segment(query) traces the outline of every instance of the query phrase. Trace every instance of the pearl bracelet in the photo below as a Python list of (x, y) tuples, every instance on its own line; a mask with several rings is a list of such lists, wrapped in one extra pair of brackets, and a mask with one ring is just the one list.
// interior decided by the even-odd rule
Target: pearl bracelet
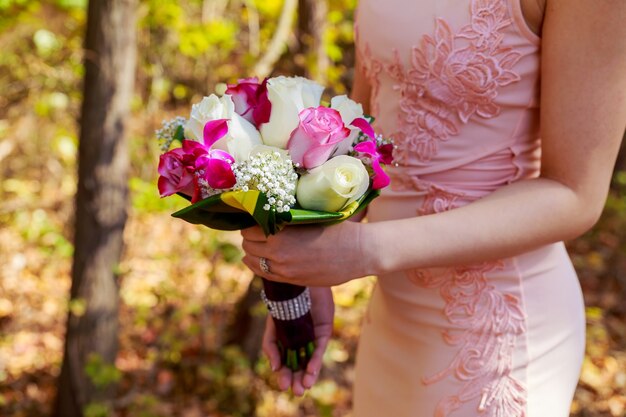
[(309, 288), (308, 287), (299, 295), (292, 299), (281, 301), (275, 301), (269, 300), (263, 290), (261, 292), (261, 298), (267, 307), (270, 314), (273, 318), (284, 321), (297, 319), (303, 316), (309, 312), (311, 308), (311, 301)]

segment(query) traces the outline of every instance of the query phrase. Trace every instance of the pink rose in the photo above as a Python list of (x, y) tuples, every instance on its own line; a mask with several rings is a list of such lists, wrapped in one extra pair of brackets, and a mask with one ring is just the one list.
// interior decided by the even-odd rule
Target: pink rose
[(239, 80), (237, 84), (229, 84), (225, 94), (230, 95), (234, 104), (235, 112), (254, 125), (258, 129), (260, 125), (269, 121), (271, 110), (271, 104), (268, 97), (267, 82), (266, 78), (259, 84), (258, 79), (254, 77)]
[(338, 111), (326, 107), (320, 106), (316, 108), (305, 108), (299, 114), (299, 125), (292, 133), (287, 145), (289, 151), (293, 162), (299, 164), (302, 168), (310, 169), (318, 166), (327, 161), (338, 145), (349, 137), (350, 133), (350, 129), (346, 128), (342, 119)]
[(194, 183), (195, 157), (184, 152), (182, 148), (177, 148), (160, 155), (158, 170), (160, 176), (158, 180), (158, 187), (161, 198), (179, 192), (190, 196), (194, 196)]

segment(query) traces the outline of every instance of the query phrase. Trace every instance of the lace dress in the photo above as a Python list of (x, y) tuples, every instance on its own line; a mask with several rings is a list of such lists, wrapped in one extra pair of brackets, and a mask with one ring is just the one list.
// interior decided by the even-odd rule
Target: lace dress
[[(364, 323), (357, 359), (354, 417), (433, 417), (567, 417), (584, 353), (584, 308), (577, 277), (562, 243), (558, 242), (506, 260), (460, 267), (414, 270), (379, 276)], [(372, 87), (371, 110), (376, 119), (376, 130), (393, 137), (398, 148), (396, 155), (399, 166), (389, 170), (393, 184), (369, 207), (369, 221), (374, 221), (430, 215), (466, 205), (512, 182), (539, 176), (540, 150), (538, 101), (539, 87), (540, 39), (526, 27), (518, 0), (363, 0), (359, 3), (356, 28), (357, 52), (363, 69)]]

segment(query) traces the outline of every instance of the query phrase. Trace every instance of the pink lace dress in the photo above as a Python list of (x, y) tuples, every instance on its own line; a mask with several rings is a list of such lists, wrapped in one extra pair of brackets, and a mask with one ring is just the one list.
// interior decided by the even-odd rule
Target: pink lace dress
[[(562, 242), (500, 261), (462, 267), (413, 270), (379, 277), (363, 327), (357, 359), (354, 417), (476, 417), (567, 417), (580, 369), (584, 348), (584, 309), (578, 280)], [(357, 51), (364, 71), (372, 87), (371, 110), (376, 119), (376, 129), (395, 139), (399, 166), (390, 170), (392, 185), (369, 207), (369, 221), (431, 215), (468, 204), (514, 181), (535, 177), (539, 174), (540, 152), (538, 100), (539, 88), (540, 39), (526, 27), (518, 0), (362, 0), (357, 11)]]

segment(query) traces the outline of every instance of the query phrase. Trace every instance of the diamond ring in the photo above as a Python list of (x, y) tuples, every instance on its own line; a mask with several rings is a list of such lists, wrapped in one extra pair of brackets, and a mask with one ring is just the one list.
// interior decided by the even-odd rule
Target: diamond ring
[(262, 257), (260, 257), (259, 262), (259, 266), (262, 271), (267, 274), (270, 273), (270, 269), (266, 258)]

